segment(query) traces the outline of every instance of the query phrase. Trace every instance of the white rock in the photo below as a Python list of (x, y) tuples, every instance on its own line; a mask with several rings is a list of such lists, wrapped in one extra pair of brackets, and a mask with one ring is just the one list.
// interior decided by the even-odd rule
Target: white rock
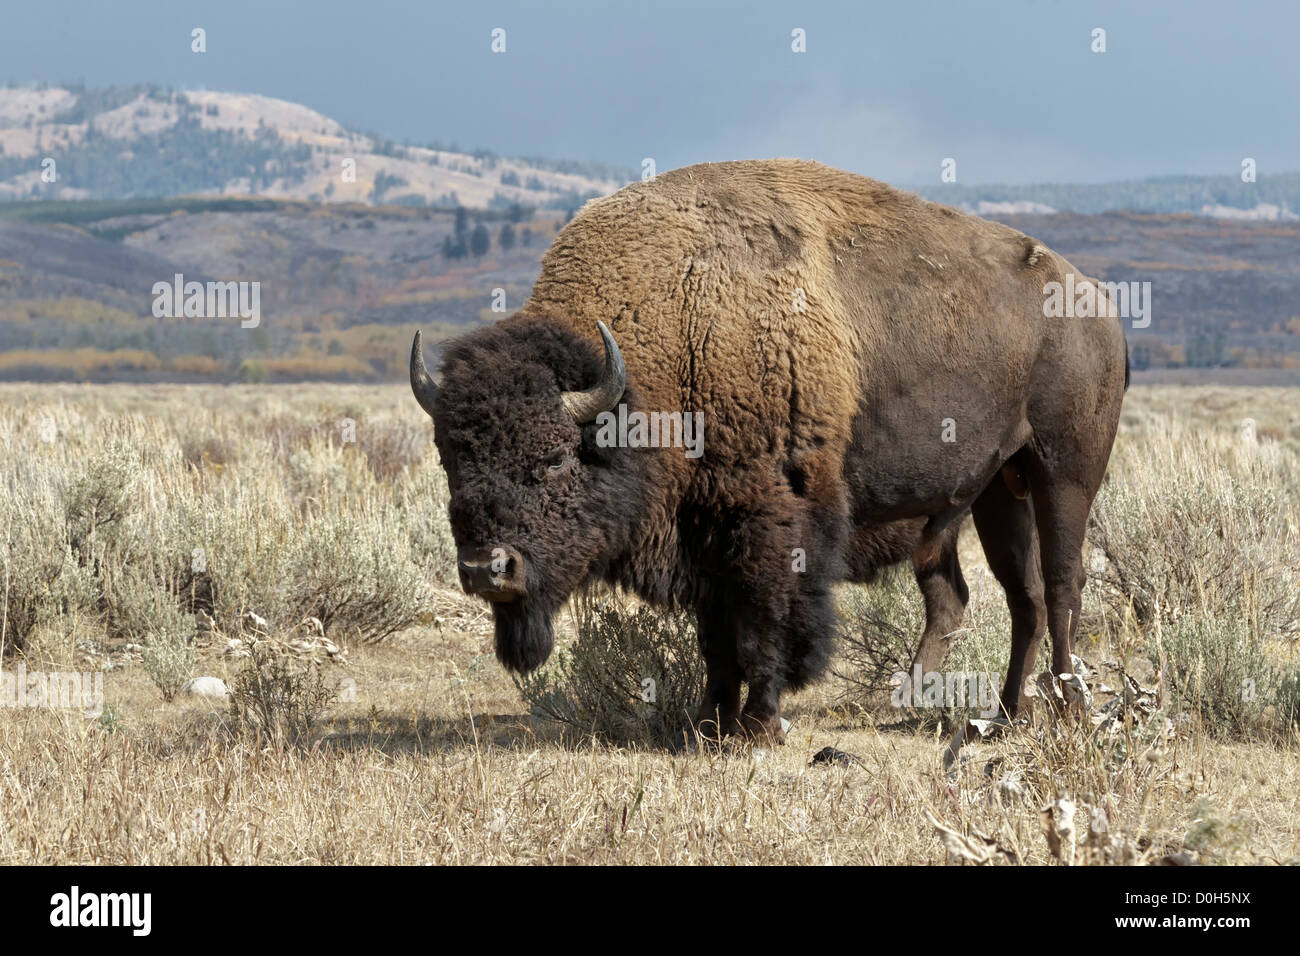
[(185, 696), (224, 701), (229, 698), (230, 690), (222, 679), (211, 676), (200, 676), (189, 680), (181, 687), (181, 694)]

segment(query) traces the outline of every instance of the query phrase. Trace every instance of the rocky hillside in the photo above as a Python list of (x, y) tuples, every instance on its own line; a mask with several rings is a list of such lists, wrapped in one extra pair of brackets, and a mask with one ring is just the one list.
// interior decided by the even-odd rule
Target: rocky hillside
[(481, 149), (471, 153), (440, 144), (398, 145), (378, 136), (345, 129), (338, 122), (304, 106), (264, 96), (210, 91), (170, 91), (153, 85), (97, 89), (16, 87), (0, 88), (0, 199), (121, 199), (185, 195), (231, 195), (479, 209), (511, 207), (574, 208), (586, 198), (611, 192), (632, 178), (633, 173), (577, 162), (503, 158)]

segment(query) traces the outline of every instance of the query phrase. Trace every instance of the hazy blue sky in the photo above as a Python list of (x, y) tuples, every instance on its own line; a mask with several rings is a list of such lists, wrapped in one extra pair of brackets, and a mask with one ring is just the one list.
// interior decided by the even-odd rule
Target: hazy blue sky
[[(148, 82), (265, 94), (305, 103), (349, 126), (418, 142), (439, 140), (503, 153), (600, 160), (635, 169), (649, 155), (662, 170), (698, 161), (782, 155), (808, 157), (903, 184), (933, 182), (943, 157), (956, 157), (961, 183), (1094, 181), (1180, 173), (1236, 173), (1244, 156), (1256, 158), (1260, 174), (1300, 168), (1300, 3), (1033, 0), (864, 2), (699, 2), (607, 3), (543, 0), (516, 3), (228, 0), (194, 3), (171, 0), (6, 1), (0, 20), (0, 78), (24, 81)], [(190, 29), (207, 29), (208, 53), (190, 53)], [(490, 30), (507, 30), (507, 54), (490, 53)], [(1090, 52), (1092, 28), (1106, 28), (1108, 53)], [(807, 30), (807, 53), (790, 52), (793, 27)]]

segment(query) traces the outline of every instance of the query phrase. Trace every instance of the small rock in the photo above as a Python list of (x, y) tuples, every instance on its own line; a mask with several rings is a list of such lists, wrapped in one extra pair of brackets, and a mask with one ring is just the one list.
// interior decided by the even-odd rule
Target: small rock
[(230, 690), (222, 679), (211, 676), (201, 676), (189, 680), (181, 687), (181, 694), (185, 696), (224, 701), (229, 698)]
[(859, 757), (832, 747), (826, 746), (812, 757), (811, 765), (824, 764), (835, 764), (846, 766), (855, 764), (862, 765), (862, 761)]

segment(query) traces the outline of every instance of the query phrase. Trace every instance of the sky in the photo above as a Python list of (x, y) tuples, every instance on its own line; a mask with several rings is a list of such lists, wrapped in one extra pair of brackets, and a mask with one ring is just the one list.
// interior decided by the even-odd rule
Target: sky
[[(765, 0), (457, 2), (177, 0), (5, 0), (0, 19), (0, 80), (86, 83), (90, 86), (137, 82), (262, 94), (303, 103), (355, 129), (415, 143), (437, 141), (509, 155), (594, 160), (637, 171), (649, 157), (660, 171), (701, 161), (778, 156), (803, 156), (900, 184), (936, 183), (944, 158), (954, 158), (959, 183), (1099, 182), (1177, 174), (1237, 174), (1245, 157), (1255, 158), (1260, 173), (1300, 170), (1300, 2), (1022, 0), (932, 0), (778, 3)], [(206, 30), (207, 53), (191, 52), (191, 29)], [(505, 53), (491, 51), (495, 28), (505, 30)], [(1105, 53), (1092, 52), (1096, 28), (1105, 29)], [(806, 52), (792, 51), (794, 29), (804, 30)]]

